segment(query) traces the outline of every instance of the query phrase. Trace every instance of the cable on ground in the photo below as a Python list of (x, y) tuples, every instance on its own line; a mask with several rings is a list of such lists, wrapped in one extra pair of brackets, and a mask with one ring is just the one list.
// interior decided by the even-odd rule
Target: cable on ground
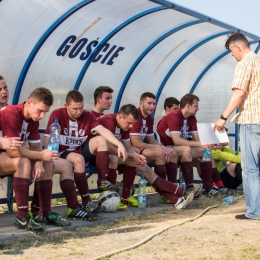
[(111, 252), (97, 257), (92, 259), (93, 260), (97, 260), (104, 259), (111, 256), (119, 253), (125, 251), (136, 248), (150, 240), (154, 237), (173, 227), (180, 226), (188, 222), (191, 222), (199, 218), (204, 214), (211, 209), (215, 208), (219, 206), (219, 204), (218, 204), (216, 205), (215, 205), (208, 207), (196, 216), (192, 218), (187, 219), (176, 224), (170, 225), (152, 234), (146, 238), (139, 242), (131, 246), (116, 250)]

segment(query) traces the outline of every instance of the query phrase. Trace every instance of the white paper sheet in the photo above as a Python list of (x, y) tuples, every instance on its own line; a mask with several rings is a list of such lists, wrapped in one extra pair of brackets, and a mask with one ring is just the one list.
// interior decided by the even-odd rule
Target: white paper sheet
[(229, 139), (226, 131), (224, 129), (223, 132), (213, 131), (213, 127), (214, 123), (197, 123), (198, 133), (200, 140), (201, 144), (203, 145), (212, 144), (216, 144), (229, 142)]

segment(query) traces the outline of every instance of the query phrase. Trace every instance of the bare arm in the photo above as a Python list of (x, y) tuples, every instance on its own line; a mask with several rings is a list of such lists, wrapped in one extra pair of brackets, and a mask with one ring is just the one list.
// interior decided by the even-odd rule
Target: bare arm
[(94, 131), (96, 132), (102, 136), (109, 142), (113, 144), (118, 147), (118, 157), (120, 157), (122, 155), (124, 161), (127, 157), (127, 155), (126, 150), (124, 146), (114, 135), (111, 131), (106, 128), (102, 126), (98, 128)]
[(141, 141), (140, 140), (140, 136), (138, 135), (130, 135), (131, 142), (134, 147), (139, 148), (159, 148), (161, 145), (155, 140), (154, 136), (146, 136), (147, 143), (145, 143)]
[(197, 132), (192, 134), (193, 138), (194, 141), (189, 141), (185, 139), (182, 139), (179, 134), (175, 133), (177, 134), (173, 133), (175, 134), (171, 134), (174, 145), (178, 146), (182, 146), (199, 147), (205, 149), (209, 149), (207, 148), (211, 145), (201, 145)]
[(22, 141), (20, 141), (20, 137), (10, 137), (12, 138), (2, 137), (4, 138), (0, 138), (0, 149), (7, 150), (5, 149), (17, 150), (17, 147), (20, 147), (22, 145)]
[(17, 151), (11, 150), (6, 150), (7, 153), (10, 158), (24, 157), (30, 159), (30, 160), (43, 161), (52, 161), (53, 159), (57, 159), (58, 153), (57, 151), (42, 150), (40, 141), (39, 143), (31, 143), (29, 144), (30, 148), (30, 150), (26, 148), (22, 147), (19, 147), (18, 146)]
[[(243, 100), (245, 96), (246, 92), (242, 90), (238, 89), (235, 89), (233, 93), (226, 108), (223, 113), (222, 112), (223, 117), (228, 118), (236, 108), (238, 108), (241, 103)], [(216, 128), (219, 132), (220, 131), (222, 130), (224, 125), (226, 122), (227, 121), (219, 118), (215, 123), (213, 127), (214, 131)]]

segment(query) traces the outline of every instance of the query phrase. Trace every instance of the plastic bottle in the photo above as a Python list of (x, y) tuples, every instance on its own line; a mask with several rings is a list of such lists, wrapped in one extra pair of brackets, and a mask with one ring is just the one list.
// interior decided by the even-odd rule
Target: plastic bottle
[(182, 172), (180, 172), (179, 175), (179, 185), (182, 189), (186, 189), (186, 184), (184, 179), (183, 176)]
[(58, 125), (58, 120), (56, 119), (54, 119), (54, 123), (51, 124), (49, 130), (50, 128), (50, 137), (48, 145), (48, 150), (58, 151), (59, 149), (59, 137), (61, 128), (59, 124)]
[(139, 187), (138, 196), (138, 207), (139, 209), (143, 209), (146, 208), (146, 180), (144, 179), (144, 175), (141, 175), (141, 177), (138, 183)]
[(231, 203), (235, 202), (235, 200), (236, 200), (234, 196), (230, 196), (223, 198), (223, 204), (226, 205), (233, 204)]
[(202, 160), (205, 161), (210, 161), (211, 159), (212, 153), (213, 152), (209, 149), (210, 150), (206, 149), (204, 151)]

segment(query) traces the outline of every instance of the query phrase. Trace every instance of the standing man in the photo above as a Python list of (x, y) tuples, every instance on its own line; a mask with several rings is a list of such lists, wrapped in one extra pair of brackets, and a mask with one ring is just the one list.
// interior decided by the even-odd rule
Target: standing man
[(235, 59), (238, 61), (235, 71), (232, 87), (233, 93), (227, 106), (219, 118), (215, 123), (214, 128), (221, 132), (227, 119), (237, 107), (239, 109), (239, 113), (231, 120), (240, 124), (240, 146), (242, 153), (242, 159), (241, 163), (242, 167), (243, 187), (246, 204), (246, 213), (241, 215), (236, 215), (236, 219), (260, 219), (260, 177), (259, 173), (260, 169), (259, 163), (260, 155), (260, 57), (250, 50), (249, 43), (245, 36), (240, 33), (232, 33), (227, 40), (225, 44), (226, 49), (230, 50)]

